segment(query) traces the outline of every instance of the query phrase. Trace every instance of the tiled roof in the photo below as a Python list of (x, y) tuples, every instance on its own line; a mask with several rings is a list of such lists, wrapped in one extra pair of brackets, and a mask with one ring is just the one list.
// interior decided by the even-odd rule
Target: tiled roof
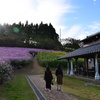
[(65, 59), (78, 57), (82, 57), (87, 56), (88, 58), (88, 55), (91, 56), (95, 53), (99, 53), (98, 52), (100, 53), (100, 43), (96, 44), (89, 46), (81, 48), (78, 49), (63, 56), (57, 59)]
[(93, 39), (94, 38), (98, 38), (96, 39), (100, 38), (100, 31), (96, 33), (86, 37), (85, 39), (81, 40), (81, 42), (87, 41), (88, 40), (92, 38)]

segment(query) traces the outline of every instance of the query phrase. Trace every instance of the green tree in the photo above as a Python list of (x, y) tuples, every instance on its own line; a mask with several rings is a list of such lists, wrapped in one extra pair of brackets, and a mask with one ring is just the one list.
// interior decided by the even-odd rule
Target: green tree
[(64, 48), (67, 52), (72, 51), (76, 49), (80, 48), (80, 46), (78, 44), (80, 40), (77, 40), (73, 38), (70, 38), (66, 39), (67, 41), (63, 46)]

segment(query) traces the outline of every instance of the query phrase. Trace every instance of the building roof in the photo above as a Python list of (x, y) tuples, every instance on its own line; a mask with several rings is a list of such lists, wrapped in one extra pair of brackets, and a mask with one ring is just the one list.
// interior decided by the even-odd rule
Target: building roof
[(90, 40), (93, 40), (97, 39), (95, 40), (100, 39), (100, 31), (96, 33), (86, 37), (86, 38), (80, 41), (81, 42), (86, 42)]
[(84, 47), (78, 49), (63, 56), (57, 59), (63, 59), (74, 58), (78, 58), (81, 57), (79, 58), (90, 57), (94, 57), (95, 52), (96, 53), (99, 53), (100, 55), (100, 43), (96, 44), (90, 46)]

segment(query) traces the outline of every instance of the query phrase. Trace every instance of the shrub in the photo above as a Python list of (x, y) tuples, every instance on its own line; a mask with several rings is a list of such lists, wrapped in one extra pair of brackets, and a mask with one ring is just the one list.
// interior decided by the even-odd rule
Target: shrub
[(7, 63), (4, 62), (0, 64), (0, 84), (1, 84), (5, 81), (9, 79), (11, 79), (12, 74), (12, 70), (13, 70), (11, 65)]
[(45, 67), (49, 66), (47, 67), (57, 67), (59, 63), (60, 64), (61, 64), (62, 67), (67, 67), (67, 60), (63, 59), (64, 60), (59, 60), (57, 59), (66, 53), (64, 52), (42, 52), (38, 53), (38, 61), (41, 66)]
[(26, 60), (13, 60), (11, 61), (11, 65), (14, 66), (14, 69), (17, 69), (15, 68), (20, 69), (30, 64), (31, 64), (32, 60), (33, 59), (30, 59)]
[[(66, 54), (66, 52), (39, 52), (38, 55), (38, 61), (41, 66), (45, 67), (49, 66), (47, 67), (57, 67), (58, 63), (59, 64), (63, 67), (67, 68), (67, 62), (69, 62), (65, 59), (59, 60), (56, 59)], [(82, 58), (79, 58), (77, 64), (78, 67), (83, 67), (83, 63), (84, 63)], [(73, 63), (73, 65), (74, 67), (76, 63), (74, 58), (72, 59)]]
[[(84, 59), (82, 58), (78, 58), (77, 65), (77, 67), (83, 67)], [(73, 64), (75, 67), (76, 64), (75, 59), (71, 59), (73, 60)]]

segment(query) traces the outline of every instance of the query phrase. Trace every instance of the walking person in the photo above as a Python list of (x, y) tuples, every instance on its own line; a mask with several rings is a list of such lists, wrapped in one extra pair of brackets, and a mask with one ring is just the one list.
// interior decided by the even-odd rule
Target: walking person
[(50, 93), (51, 91), (52, 78), (53, 79), (52, 73), (49, 67), (47, 67), (45, 72), (44, 75), (44, 79), (46, 83), (46, 91), (47, 89)]
[(60, 91), (61, 91), (61, 86), (63, 82), (63, 72), (60, 65), (59, 64), (55, 72), (57, 85), (57, 90)]

